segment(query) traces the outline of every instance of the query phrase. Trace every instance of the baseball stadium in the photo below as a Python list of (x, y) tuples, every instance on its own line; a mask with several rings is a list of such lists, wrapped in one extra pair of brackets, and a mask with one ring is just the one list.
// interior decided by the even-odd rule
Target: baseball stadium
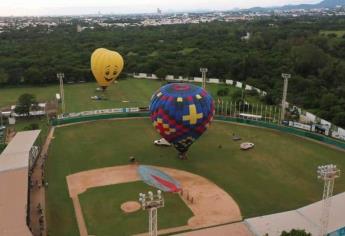
[[(114, 81), (122, 69), (123, 63), (104, 67), (108, 60), (117, 62), (121, 57), (104, 48), (96, 53), (91, 61), (96, 60), (93, 71), (98, 83), (86, 83), (55, 86), (25, 88), (42, 101), (55, 100), (55, 109), (46, 109), (43, 117), (33, 118), (39, 125), (38, 130), (22, 131), (27, 122), (17, 117), (18, 123), (8, 127), (5, 133), (7, 144), (0, 156), (0, 181), (3, 186), (0, 201), (1, 214), (0, 235), (99, 236), (128, 235), (278, 235), (282, 232), (295, 229), (304, 230), (314, 235), (324, 232), (330, 235), (343, 235), (345, 224), (345, 178), (340, 178), (340, 171), (345, 169), (345, 143), (334, 138), (282, 124), (281, 116), (282, 110), (273, 107), (263, 109), (263, 105), (236, 104), (225, 102), (217, 97), (216, 90), (228, 86), (233, 93), (237, 88), (225, 84), (201, 83), (182, 81), (161, 81), (157, 79), (141, 79), (130, 77)], [(2, 91), (0, 97), (3, 104), (13, 103), (21, 88), (9, 88)], [(251, 103), (260, 102), (256, 96), (246, 98)]]

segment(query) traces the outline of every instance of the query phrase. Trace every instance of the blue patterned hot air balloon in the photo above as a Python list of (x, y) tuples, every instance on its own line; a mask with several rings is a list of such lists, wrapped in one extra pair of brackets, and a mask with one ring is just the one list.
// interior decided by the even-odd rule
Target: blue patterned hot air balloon
[(153, 125), (163, 138), (174, 145), (174, 146), (180, 153), (180, 158), (185, 158), (185, 154), (196, 139), (197, 139), (205, 132), (213, 118), (215, 108), (213, 98), (202, 88), (191, 84), (179, 83), (169, 84), (162, 87), (153, 95), (150, 106), (151, 118), (153, 122)]

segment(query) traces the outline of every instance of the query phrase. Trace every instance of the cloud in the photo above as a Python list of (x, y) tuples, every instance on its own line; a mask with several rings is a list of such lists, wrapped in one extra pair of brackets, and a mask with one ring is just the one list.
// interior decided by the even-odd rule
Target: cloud
[(321, 0), (259, 0), (236, 1), (234, 0), (187, 0), (189, 1), (181, 0), (128, 0), (124, 1), (116, 0), (51, 0), (11, 0), (7, 1), (0, 1), (0, 15), (28, 15), (73, 14), (86, 14), (95, 13), (99, 11), (103, 13), (117, 13), (121, 14), (126, 13), (146, 13), (155, 12), (156, 8), (160, 8), (164, 11), (168, 10), (183, 11), (203, 9), (214, 10), (229, 10), (235, 8), (245, 8), (257, 6), (276, 6), (288, 4), (311, 3), (319, 2)]

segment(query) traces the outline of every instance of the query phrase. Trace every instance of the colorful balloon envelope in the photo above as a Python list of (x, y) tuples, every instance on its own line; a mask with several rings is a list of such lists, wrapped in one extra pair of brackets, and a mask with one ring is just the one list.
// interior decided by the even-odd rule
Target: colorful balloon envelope
[(181, 83), (175, 83), (162, 86), (152, 97), (150, 107), (151, 117), (153, 125), (163, 138), (174, 145), (175, 148), (179, 151), (181, 156), (184, 157), (189, 148), (207, 129), (214, 116), (215, 108), (213, 99), (203, 88), (191, 84)]
[(119, 53), (104, 48), (100, 48), (95, 50), (92, 54), (91, 59), (91, 69), (94, 76), (96, 80), (100, 87), (104, 90), (118, 77), (122, 70), (124, 65), (124, 62), (122, 57)]

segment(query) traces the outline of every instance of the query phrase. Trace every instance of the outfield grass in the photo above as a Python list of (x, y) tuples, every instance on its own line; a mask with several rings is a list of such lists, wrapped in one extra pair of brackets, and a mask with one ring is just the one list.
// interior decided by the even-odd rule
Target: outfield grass
[[(110, 108), (125, 107), (146, 106), (153, 92), (157, 90), (161, 86), (161, 82), (144, 80), (122, 80), (117, 83), (110, 86), (108, 88), (104, 95), (108, 100), (100, 101), (91, 100), (90, 96), (101, 95), (104, 93), (95, 91), (97, 84), (93, 83), (65, 84), (64, 88), (66, 108), (66, 112), (74, 112)], [(19, 96), (24, 93), (30, 93), (35, 95), (38, 101), (42, 102), (54, 99), (56, 93), (59, 93), (59, 85), (49, 85), (51, 86), (39, 87), (30, 87), (8, 88), (0, 90), (0, 107), (2, 107), (15, 104)], [(130, 101), (127, 103), (121, 102), (123, 101)]]
[[(133, 79), (124, 79), (108, 87), (105, 93), (94, 91), (97, 87), (97, 83), (90, 83), (68, 84), (64, 85), (65, 94), (66, 112), (77, 112), (91, 110), (111, 108), (134, 107), (148, 106), (153, 93), (165, 83), (157, 80)], [(0, 108), (15, 104), (19, 96), (24, 93), (29, 93), (34, 94), (39, 102), (43, 102), (54, 99), (56, 93), (59, 93), (59, 85), (50, 85), (43, 87), (22, 87), (6, 88), (0, 89)], [(226, 99), (231, 100), (231, 94), (239, 89), (231, 86), (212, 84), (208, 84), (207, 89), (213, 97), (216, 97), (218, 89), (228, 87), (229, 89), (229, 95), (223, 98)], [(90, 97), (96, 95), (104, 95), (108, 100), (96, 101), (91, 99)], [(258, 102), (258, 98), (249, 96), (246, 98), (250, 103)]]
[(339, 38), (344, 36), (345, 34), (345, 30), (324, 30), (320, 31), (320, 34), (322, 35), (326, 35), (335, 34), (338, 38), (339, 36)]
[[(93, 188), (88, 190), (79, 196), (89, 235), (106, 236), (110, 236), (119, 235), (124, 236), (148, 232), (148, 212), (140, 209), (138, 212), (127, 214), (120, 209), (121, 204), (128, 201), (138, 201), (138, 192), (146, 193), (149, 191), (157, 191), (142, 182), (134, 182), (123, 184)], [(158, 228), (163, 229), (186, 225), (189, 218), (194, 215), (177, 194), (169, 193), (164, 193), (165, 204), (164, 208), (159, 209), (159, 213)]]
[[(322, 183), (316, 179), (316, 169), (318, 165), (332, 163), (338, 165), (341, 169), (345, 169), (345, 162), (344, 153), (304, 139), (290, 135), (265, 129), (256, 128), (226, 123), (215, 122), (207, 132), (190, 148), (188, 161), (181, 161), (176, 158), (177, 152), (172, 148), (155, 147), (152, 142), (158, 135), (147, 118), (136, 120), (126, 120), (102, 121), (65, 127), (57, 128), (55, 132), (55, 138), (50, 146), (47, 170), (49, 184), (49, 188), (46, 193), (47, 205), (47, 217), (50, 236), (69, 236), (78, 235), (78, 231), (71, 199), (69, 198), (65, 179), (67, 175), (85, 170), (127, 164), (129, 156), (135, 156), (140, 163), (182, 169), (205, 177), (214, 182), (233, 196), (238, 203), (245, 218), (283, 211), (297, 208), (321, 199)], [(234, 133), (240, 135), (243, 141), (252, 141), (256, 145), (254, 149), (246, 152), (239, 150), (239, 142), (233, 142), (230, 136)], [(339, 178), (334, 189), (336, 193), (345, 191), (345, 178)], [(99, 202), (106, 200), (100, 197)]]

